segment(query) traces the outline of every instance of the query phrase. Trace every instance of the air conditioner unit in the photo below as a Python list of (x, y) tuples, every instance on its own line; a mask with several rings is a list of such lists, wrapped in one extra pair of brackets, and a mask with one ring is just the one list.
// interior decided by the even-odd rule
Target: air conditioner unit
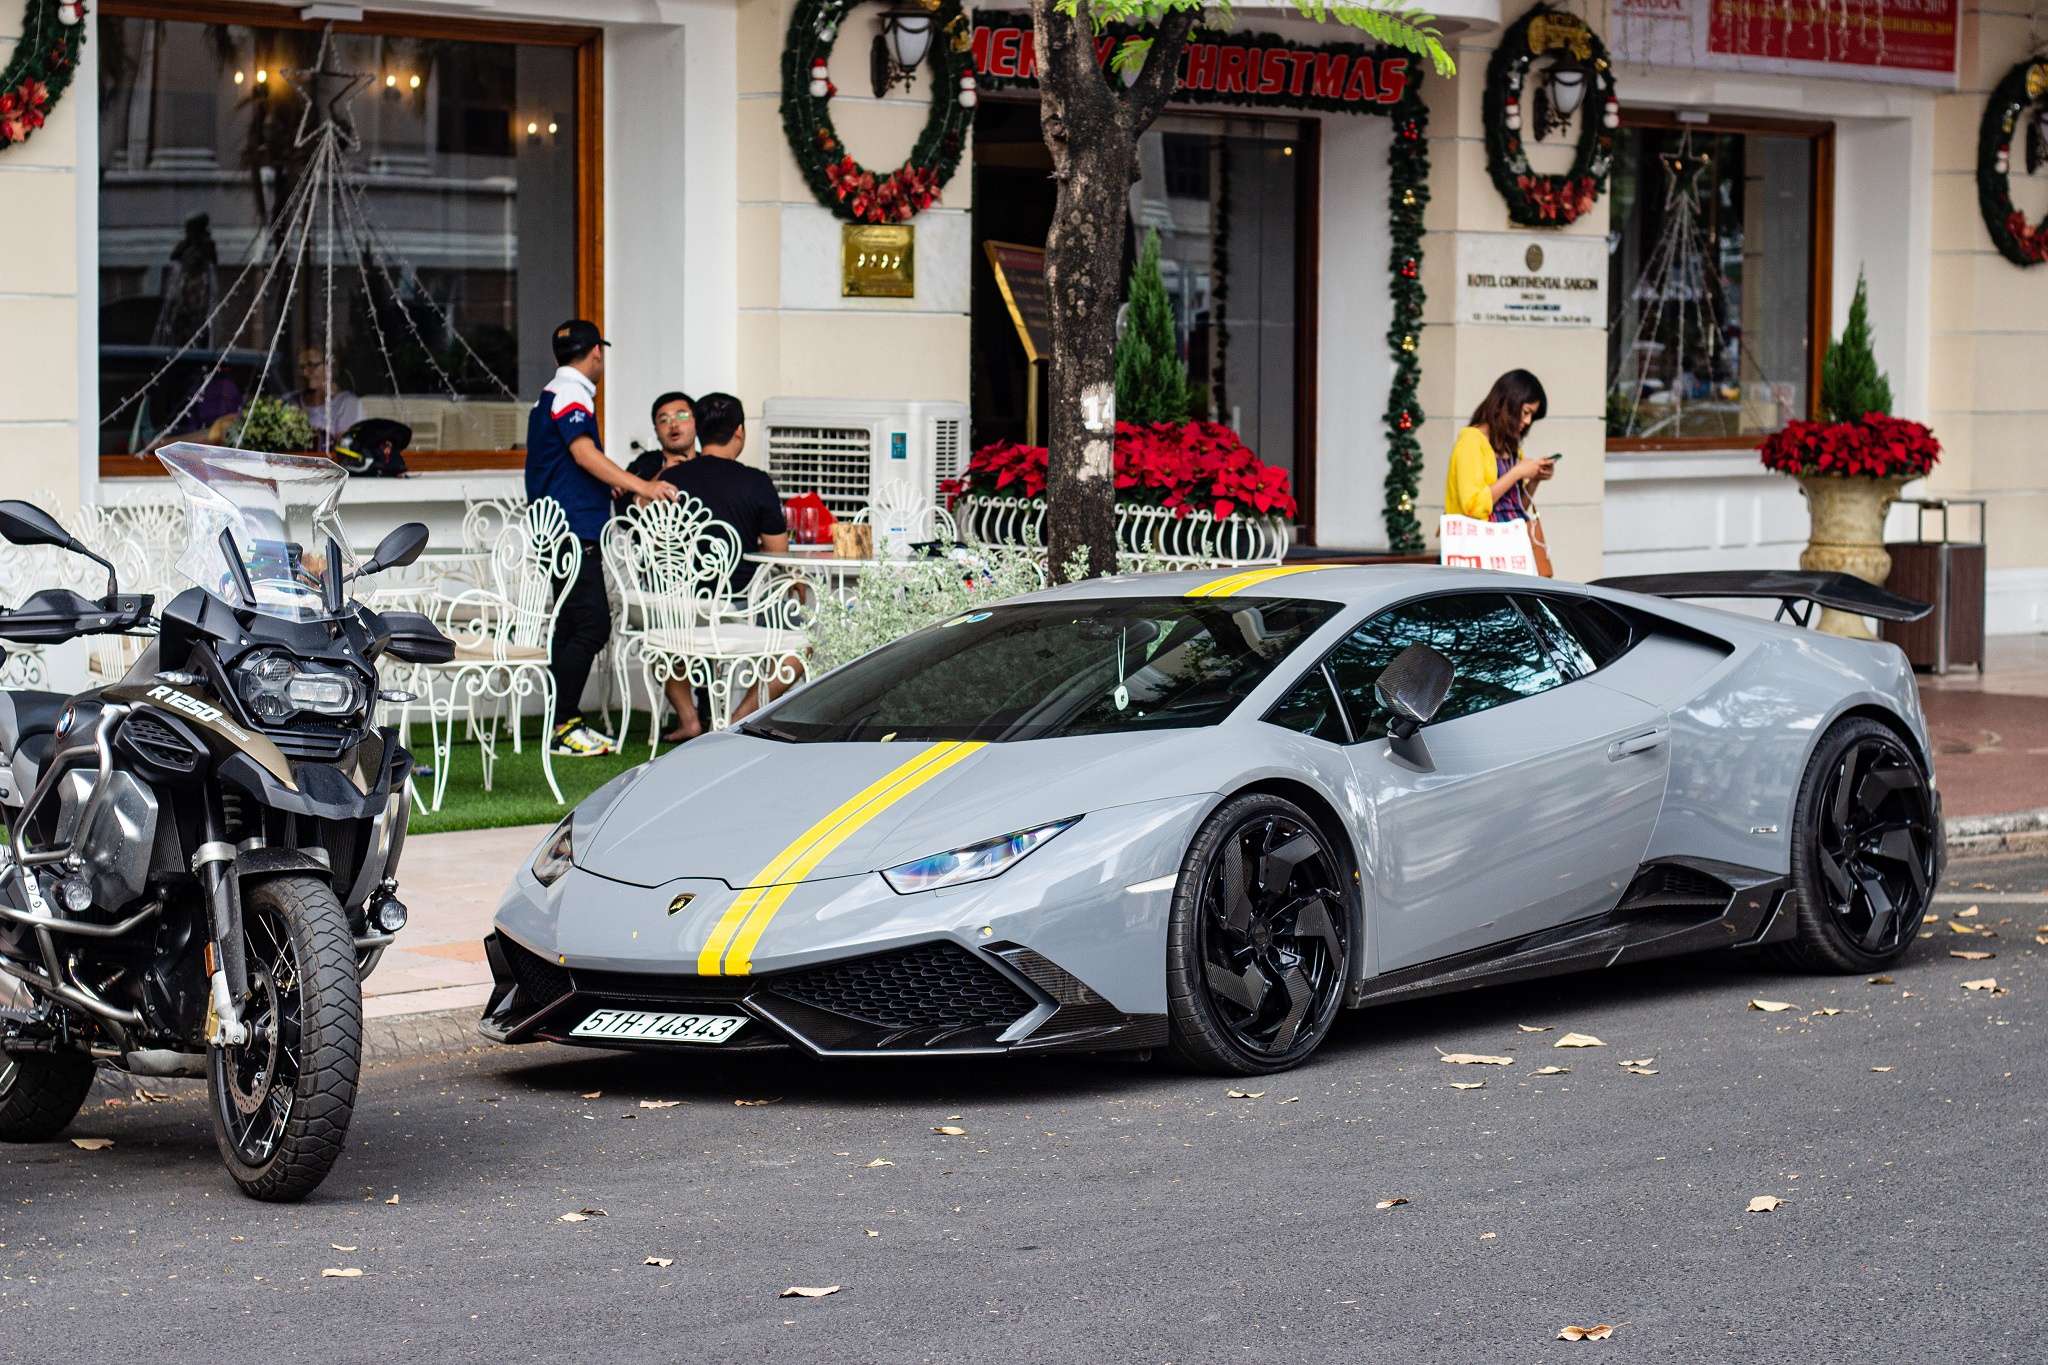
[(849, 516), (867, 507), (871, 491), (887, 482), (905, 484), (940, 505), (938, 481), (960, 476), (965, 469), (969, 414), (966, 404), (957, 402), (850, 399), (769, 398), (763, 406), (767, 469), (784, 499), (814, 490), (837, 517)]

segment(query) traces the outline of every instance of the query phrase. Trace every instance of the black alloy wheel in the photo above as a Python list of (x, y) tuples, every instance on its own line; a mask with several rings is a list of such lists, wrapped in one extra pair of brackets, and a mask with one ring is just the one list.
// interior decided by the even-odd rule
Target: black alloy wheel
[(244, 888), (243, 923), (250, 989), (241, 1011), (249, 1037), (243, 1044), (209, 1049), (208, 1079), (217, 1143), (231, 1173), (246, 1193), (263, 1200), (296, 1201), (318, 1186), (341, 1153), (354, 1102), (360, 1065), (361, 1001), (353, 938), (344, 912), (330, 887), (310, 877), (283, 877)]
[(1297, 1066), (1318, 1047), (1340, 1008), (1349, 976), (1352, 919), (1342, 863), (1317, 825), (1299, 807), (1278, 797), (1256, 794), (1228, 801), (1203, 824), (1184, 861), (1168, 931), (1169, 1050), (1175, 1061), (1192, 1069), (1219, 1074), (1262, 1074)]
[(1792, 873), (1799, 904), (1797, 940), (1780, 946), (1777, 957), (1788, 965), (1819, 971), (1862, 972), (1897, 962), (1914, 940), (1931, 900), (1940, 869), (1942, 845), (1927, 777), (1921, 764), (1897, 733), (1873, 719), (1853, 718), (1837, 724), (1823, 737), (1802, 783), (1792, 844)]

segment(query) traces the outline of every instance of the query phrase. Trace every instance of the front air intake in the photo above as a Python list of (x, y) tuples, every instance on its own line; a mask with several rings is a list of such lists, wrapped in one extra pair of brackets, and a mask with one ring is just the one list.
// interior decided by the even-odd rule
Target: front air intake
[(772, 991), (814, 1008), (883, 1029), (958, 1028), (979, 1025), (1006, 1026), (1030, 1012), (1039, 1003), (997, 969), (958, 944), (934, 942), (871, 957), (827, 964), (769, 982)]

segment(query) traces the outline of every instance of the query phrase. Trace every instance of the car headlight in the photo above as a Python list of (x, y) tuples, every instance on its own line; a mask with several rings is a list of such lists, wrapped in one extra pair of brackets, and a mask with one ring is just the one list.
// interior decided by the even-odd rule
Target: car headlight
[(232, 671), (236, 691), (252, 714), (261, 721), (283, 721), (301, 712), (333, 716), (353, 715), (362, 705), (362, 692), (358, 680), (348, 673), (311, 666), (280, 652), (265, 652), (241, 663)]
[(908, 894), (997, 877), (1017, 861), (1079, 820), (1077, 816), (909, 862), (883, 871), (882, 875), (896, 892)]
[(573, 867), (573, 828), (574, 814), (564, 819), (543, 842), (533, 860), (531, 869), (537, 881), (544, 886), (550, 885), (568, 872)]

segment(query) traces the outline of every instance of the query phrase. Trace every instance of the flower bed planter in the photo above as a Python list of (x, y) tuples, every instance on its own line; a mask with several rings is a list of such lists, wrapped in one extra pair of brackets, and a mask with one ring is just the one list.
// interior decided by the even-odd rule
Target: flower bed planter
[[(1118, 553), (1169, 563), (1175, 567), (1225, 567), (1280, 563), (1291, 542), (1291, 526), (1286, 516), (1236, 513), (1218, 520), (1209, 510), (1179, 512), (1165, 507), (1120, 502), (1116, 504)], [(1045, 544), (1046, 499), (968, 494), (954, 505), (953, 512), (963, 537), (972, 543), (1037, 547)]]

